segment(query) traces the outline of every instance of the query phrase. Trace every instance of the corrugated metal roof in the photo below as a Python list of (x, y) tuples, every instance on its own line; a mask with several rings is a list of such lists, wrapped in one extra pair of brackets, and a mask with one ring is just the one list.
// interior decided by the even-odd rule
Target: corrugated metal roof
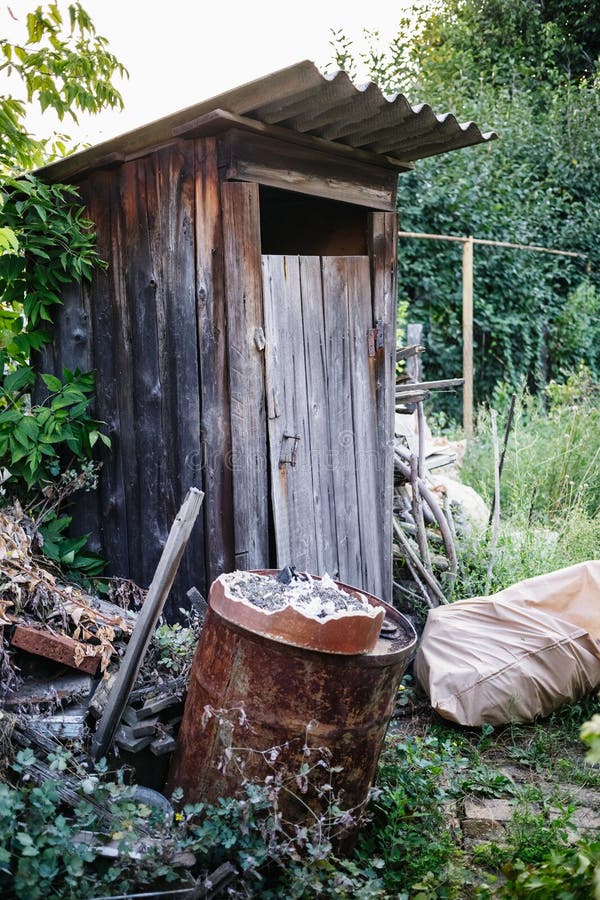
[(324, 76), (311, 61), (303, 61), (144, 126), (48, 166), (42, 171), (54, 180), (71, 178), (99, 165), (135, 157), (173, 140), (175, 135), (185, 132), (187, 125), (216, 109), (327, 142), (329, 149), (348, 155), (355, 151), (381, 158), (381, 163), (398, 169), (415, 160), (490, 141), (497, 136), (494, 132), (483, 133), (474, 122), (460, 123), (452, 113), (436, 114), (428, 104), (411, 105), (404, 95), (385, 96), (374, 83), (356, 87), (344, 71)]

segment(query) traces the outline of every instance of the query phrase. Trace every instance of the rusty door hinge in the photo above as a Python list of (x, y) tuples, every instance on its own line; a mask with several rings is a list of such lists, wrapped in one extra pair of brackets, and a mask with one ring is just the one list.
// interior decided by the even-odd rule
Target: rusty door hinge
[(377, 320), (375, 327), (368, 330), (367, 336), (368, 338), (368, 353), (369, 357), (375, 357), (377, 350), (381, 349), (384, 345), (384, 332), (382, 320)]

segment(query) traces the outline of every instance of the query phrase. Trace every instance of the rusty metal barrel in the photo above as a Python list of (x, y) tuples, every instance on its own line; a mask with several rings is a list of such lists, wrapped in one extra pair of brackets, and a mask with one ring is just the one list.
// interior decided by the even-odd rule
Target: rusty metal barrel
[[(273, 639), (225, 618), (215, 609), (214, 585), (209, 596), (209, 607), (193, 662), (184, 715), (167, 785), (168, 794), (180, 786), (187, 802), (213, 801), (236, 794), (244, 780), (261, 780), (283, 765), (292, 775), (313, 762), (318, 749), (323, 747), (330, 766), (326, 773), (346, 810), (361, 808), (366, 803), (393, 708), (396, 693), (417, 639), (411, 624), (393, 607), (362, 591), (371, 604), (385, 607), (384, 627), (371, 653), (345, 654), (308, 649)], [(287, 812), (292, 818), (297, 813), (290, 802)]]

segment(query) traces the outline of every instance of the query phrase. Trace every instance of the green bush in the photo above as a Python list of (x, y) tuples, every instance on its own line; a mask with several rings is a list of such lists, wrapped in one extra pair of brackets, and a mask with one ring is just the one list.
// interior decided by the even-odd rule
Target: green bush
[[(600, 410), (598, 404), (599, 387), (591, 380), (589, 370), (584, 367), (568, 378), (565, 384), (550, 383), (541, 399), (522, 392), (517, 404), (502, 475), (501, 508), (504, 516), (521, 518), (524, 524), (553, 526), (560, 523), (568, 512), (576, 509), (594, 519), (600, 508)], [(493, 493), (493, 453), (488, 414), (485, 409), (479, 412), (476, 440), (469, 447), (461, 474), (464, 481), (472, 486), (490, 503)], [(503, 432), (503, 423), (499, 424), (499, 433)]]
[[(412, 103), (428, 102), (436, 112), (453, 111), (461, 121), (476, 121), (484, 131), (494, 129), (499, 135), (499, 141), (417, 161), (414, 171), (399, 176), (398, 211), (401, 231), (474, 237), (574, 251), (589, 257), (568, 257), (489, 246), (474, 246), (474, 326), (475, 404), (490, 402), (497, 383), (504, 382), (514, 391), (524, 381), (534, 393), (583, 361), (600, 378), (599, 256), (596, 235), (600, 228), (600, 139), (600, 83), (595, 70), (599, 45), (596, 6), (579, 0), (568, 3), (525, 0), (432, 0), (417, 5), (400, 23), (396, 37), (385, 50), (375, 46), (358, 60), (350, 42), (339, 32), (334, 38), (336, 64), (355, 74), (359, 61), (386, 92), (404, 92)], [(461, 374), (461, 245), (428, 240), (400, 238), (398, 274), (400, 300), (408, 302), (410, 320), (425, 324), (425, 370), (429, 379), (456, 377)], [(434, 406), (459, 420), (460, 394), (438, 392)]]
[[(500, 508), (501, 522), (490, 591), (498, 590), (518, 581), (600, 556), (600, 411), (597, 405), (598, 386), (591, 380), (587, 368), (581, 368), (578, 373), (569, 377), (564, 385), (551, 383), (545, 391), (545, 400), (523, 393), (517, 402), (502, 475)], [(493, 451), (489, 415), (486, 409), (480, 410), (475, 438), (469, 444), (461, 472), (461, 479), (480, 493), (490, 505), (493, 498)], [(489, 533), (475, 533), (462, 540), (463, 577), (457, 581), (455, 598), (478, 595), (484, 591), (490, 550)]]
[(124, 105), (113, 79), (127, 74), (79, 1), (66, 4), (51, 2), (16, 11), (13, 18), (20, 31), (15, 42), (0, 36), (0, 72), (4, 81), (0, 100), (0, 352), (0, 469), (5, 501), (20, 501), (39, 527), (45, 518), (46, 551), (54, 562), (89, 575), (99, 571), (101, 561), (91, 553), (83, 553), (84, 540), (67, 536), (68, 517), (56, 518), (60, 503), (74, 492), (80, 479), (90, 488), (87, 467), (95, 442), (110, 443), (89, 411), (93, 384), (92, 373), (60, 372), (36, 376), (34, 357), (50, 339), (48, 329), (66, 285), (89, 279), (94, 268), (102, 264), (95, 251), (92, 225), (85, 217), (74, 187), (46, 183), (27, 172), (67, 153), (68, 135), (56, 134), (37, 140), (28, 130), (26, 118), (29, 104), (36, 103), (42, 112), (51, 109), (61, 122), (66, 118), (76, 122), (78, 112), (95, 113)]
[(468, 766), (468, 760), (462, 756), (456, 744), (433, 737), (409, 738), (388, 747), (381, 761), (377, 784), (378, 792), (373, 805), (374, 822), (361, 834), (358, 855), (366, 863), (375, 856), (384, 860), (383, 881), (390, 897), (413, 897), (412, 889), (423, 879), (430, 881), (430, 873), (435, 873), (435, 895), (422, 894), (424, 887), (414, 889), (424, 897), (460, 898), (465, 875), (461, 867), (462, 853), (458, 849), (443, 805), (450, 795), (448, 776)]
[[(278, 795), (296, 785), (296, 777), (277, 769), (263, 783), (247, 783), (238, 797), (224, 798), (213, 804), (184, 805), (170, 818), (137, 801), (134, 787), (124, 786), (122, 770), (111, 780), (103, 767), (85, 775), (71, 754), (62, 751), (49, 754), (47, 762), (57, 775), (37, 785), (35, 757), (31, 750), (20, 750), (0, 786), (0, 894), (7, 900), (60, 900), (84, 900), (100, 894), (115, 894), (185, 885), (193, 887), (192, 877), (202, 879), (225, 861), (236, 867), (235, 896), (250, 898), (307, 897), (373, 899), (386, 896), (380, 876), (381, 860), (373, 859), (365, 863), (336, 857), (331, 838), (356, 820), (337, 805), (336, 798), (323, 797), (322, 815), (315, 815), (313, 824), (293, 826), (282, 818)], [(60, 787), (65, 775), (75, 776), (79, 784), (80, 802), (71, 809), (60, 798)], [(107, 859), (99, 852), (102, 845), (112, 841), (118, 851), (117, 858)], [(193, 853), (196, 862), (192, 869), (180, 859)], [(315, 759), (315, 767), (327, 774), (326, 760)], [(173, 800), (177, 809), (181, 795), (175, 791)], [(99, 803), (109, 810), (109, 820), (102, 812)]]

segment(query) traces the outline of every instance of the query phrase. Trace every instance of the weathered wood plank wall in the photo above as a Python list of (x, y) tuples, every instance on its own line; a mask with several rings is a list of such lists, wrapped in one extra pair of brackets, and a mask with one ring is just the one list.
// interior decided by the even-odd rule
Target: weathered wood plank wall
[(381, 329), (381, 346), (376, 352), (373, 362), (376, 388), (378, 469), (378, 504), (380, 511), (380, 547), (382, 571), (382, 597), (391, 603), (393, 594), (392, 587), (392, 548), (394, 447), (396, 338), (397, 324), (397, 271), (398, 219), (395, 213), (376, 212), (370, 215), (369, 246), (374, 324)]
[(269, 566), (269, 540), (266, 418), (264, 376), (264, 343), (260, 238), (259, 185), (225, 181), (221, 187), (225, 268), (225, 294), (228, 330), (233, 482), (233, 520), (235, 544), (235, 563), (238, 568), (264, 568)]
[[(307, 256), (266, 257), (264, 301), (261, 264), (259, 184), (228, 182), (218, 164), (218, 140), (212, 137), (179, 141), (141, 158), (89, 174), (80, 187), (90, 217), (96, 224), (99, 254), (110, 264), (87, 286), (67, 290), (53, 341), (42, 353), (42, 369), (60, 374), (63, 367), (97, 370), (96, 416), (105, 422), (114, 447), (105, 455), (99, 490), (78, 500), (74, 528), (92, 533), (92, 545), (110, 560), (110, 573), (127, 575), (146, 587), (150, 582), (171, 523), (191, 484), (207, 492), (203, 510), (186, 552), (167, 612), (174, 617), (192, 583), (203, 592), (218, 573), (237, 567), (267, 567), (290, 546), (296, 564), (320, 571), (339, 571), (345, 579), (391, 597), (391, 444), (393, 421), (393, 350), (395, 339), (395, 216), (382, 213), (371, 216), (370, 254), (352, 258)], [(381, 319), (387, 350), (368, 358), (366, 332)], [(299, 467), (279, 466), (280, 457), (293, 449), (292, 431), (299, 434)], [(306, 530), (304, 556), (296, 539)], [(273, 340), (265, 345), (265, 330)]]
[[(54, 343), (43, 356), (42, 368), (59, 373), (64, 366), (96, 370), (97, 390), (94, 413), (105, 422), (114, 447), (104, 458), (99, 491), (81, 498), (74, 527), (91, 532), (94, 547), (110, 560), (110, 572), (127, 575), (144, 586), (149, 585), (173, 519), (189, 486), (204, 488), (202, 430), (214, 434), (215, 412), (201, 423), (201, 401), (199, 340), (206, 350), (224, 315), (222, 273), (215, 258), (220, 253), (220, 219), (214, 220), (212, 237), (203, 211), (200, 229), (196, 212), (198, 184), (218, 198), (219, 187), (214, 150), (203, 150), (204, 142), (182, 142), (112, 170), (92, 173), (80, 189), (97, 231), (99, 253), (109, 264), (107, 271), (97, 273), (91, 285), (66, 292)], [(197, 522), (172, 593), (169, 615), (174, 615), (192, 583), (205, 592), (207, 583), (203, 521)], [(211, 394), (223, 395), (224, 341), (214, 340), (213, 354), (221, 354), (221, 361), (213, 362), (209, 351), (204, 357), (204, 393), (209, 395), (206, 410), (216, 410)], [(220, 426), (221, 448), (206, 453), (216, 468), (226, 470), (227, 430)], [(213, 485), (206, 526), (217, 519), (216, 504), (224, 521), (222, 504)], [(227, 538), (222, 537), (220, 558), (211, 565), (211, 572), (226, 566)], [(216, 279), (208, 269), (217, 269)]]
[[(300, 258), (303, 321), (308, 325), (304, 328), (303, 341), (306, 365), (307, 397), (310, 414), (309, 426), (311, 443), (312, 494), (314, 513), (317, 567), (318, 572), (336, 572), (339, 566), (337, 551), (337, 538), (333, 481), (330, 420), (327, 398), (328, 373), (327, 366), (321, 261), (320, 257), (308, 256)], [(315, 453), (312, 448), (319, 448)]]
[(312, 448), (307, 390), (299, 257), (263, 257), (263, 285), (266, 346), (265, 350), (267, 407), (272, 502), (278, 565), (293, 564), (302, 571), (318, 572), (312, 475)]
[(230, 515), (233, 505), (233, 485), (229, 388), (229, 379), (223, 248), (223, 228), (216, 141), (213, 137), (195, 141), (196, 167), (196, 276), (201, 408), (201, 446), (198, 461), (203, 468), (205, 498), (204, 502), (206, 581), (208, 585), (221, 573), (233, 568), (234, 554), (233, 524)]
[(370, 356), (368, 336), (373, 324), (373, 307), (369, 259), (367, 255), (350, 257), (263, 256), (263, 283), (266, 349), (266, 377), (271, 495), (278, 566), (292, 562), (300, 568), (320, 574), (327, 573), (381, 595), (385, 585), (382, 512), (383, 458), (378, 448), (376, 356)]

